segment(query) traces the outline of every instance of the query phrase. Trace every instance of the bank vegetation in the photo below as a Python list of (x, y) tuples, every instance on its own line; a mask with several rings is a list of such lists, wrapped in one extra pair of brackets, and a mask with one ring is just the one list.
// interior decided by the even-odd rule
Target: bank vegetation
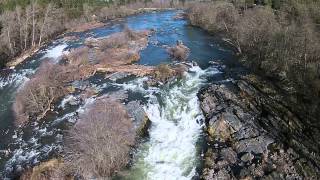
[(107, 1), (93, 0), (91, 1), (83, 0), (17, 0), (13, 1), (9, 0), (2, 0), (0, 3), (0, 68), (2, 68), (10, 61), (14, 58), (23, 57), (23, 59), (37, 50), (42, 45), (46, 42), (56, 37), (67, 30), (74, 31), (78, 31), (85, 30), (89, 28), (103, 25), (104, 21), (134, 14), (138, 12), (142, 8), (152, 7), (157, 8), (165, 8), (177, 6), (178, 1), (162, 1), (158, 0), (150, 1)]
[(302, 115), (307, 121), (311, 119), (317, 119), (320, 111), (319, 107), (320, 99), (320, 25), (320, 2), (311, 0), (305, 1), (294, 0), (284, 1), (268, 1), (222, 1), (195, 3), (191, 4), (188, 12), (188, 16), (192, 24), (203, 28), (216, 35), (221, 36), (230, 44), (234, 47), (244, 63), (252, 70), (268, 78), (288, 94), (288, 100), (293, 102), (294, 106), (296, 112), (303, 112)]

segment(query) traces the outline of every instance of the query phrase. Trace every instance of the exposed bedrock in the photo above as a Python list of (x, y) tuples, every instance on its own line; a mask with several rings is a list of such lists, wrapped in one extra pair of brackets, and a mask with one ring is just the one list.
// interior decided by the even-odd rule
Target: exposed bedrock
[(132, 118), (134, 127), (136, 132), (136, 136), (139, 138), (143, 137), (148, 135), (148, 131), (149, 127), (151, 124), (151, 122), (146, 113), (144, 109), (142, 104), (138, 101), (130, 101), (126, 106), (127, 111), (130, 117)]
[[(219, 85), (215, 84), (204, 88), (199, 92), (198, 96), (200, 100), (202, 109), (206, 119), (206, 129), (208, 145), (205, 155), (203, 174), (203, 179), (253, 179), (257, 178), (270, 179), (305, 179), (303, 178), (315, 179), (319, 173), (319, 161), (318, 157), (313, 149), (309, 148), (312, 143), (307, 135), (303, 135), (303, 122), (272, 96), (257, 90), (250, 84), (243, 80)], [(318, 146), (313, 143), (313, 147)]]

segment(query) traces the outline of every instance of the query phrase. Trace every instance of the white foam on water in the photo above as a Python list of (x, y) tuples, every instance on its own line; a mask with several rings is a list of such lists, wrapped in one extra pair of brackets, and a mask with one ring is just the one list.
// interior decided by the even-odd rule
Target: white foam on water
[(196, 144), (201, 134), (203, 124), (199, 123), (204, 118), (202, 114), (197, 96), (198, 91), (206, 82), (205, 76), (219, 72), (215, 69), (201, 70), (199, 66), (194, 66), (189, 69), (189, 73), (186, 73), (186, 77), (178, 86), (178, 84), (168, 89), (163, 89), (159, 91), (162, 103), (160, 105), (158, 98), (151, 94), (149, 102), (145, 108), (147, 114), (152, 123), (151, 129), (149, 130), (150, 140), (143, 146), (144, 148), (139, 150), (137, 156), (139, 158), (132, 169), (132, 175), (133, 179), (145, 179), (156, 180), (160, 179), (181, 180), (191, 179), (196, 173), (196, 167), (199, 160)]
[(94, 96), (92, 97), (91, 97), (87, 99), (85, 99), (84, 104), (78, 108), (76, 112), (80, 113), (80, 114), (85, 112), (85, 110), (89, 107), (91, 106), (89, 105), (92, 105), (96, 99), (96, 97)]
[(58, 107), (64, 109), (66, 108), (64, 107), (68, 104), (78, 104), (79, 102), (79, 101), (78, 97), (76, 97), (73, 95), (69, 95), (67, 96), (63, 99)]
[[(0, 77), (0, 90), (7, 86), (12, 85), (16, 87), (20, 86), (21, 84), (27, 80), (29, 79), (26, 77), (35, 73), (36, 69), (24, 69), (20, 71), (22, 72), (16, 72), (9, 74), (9, 76), (4, 77)], [(49, 58), (53, 60), (56, 64), (59, 60), (59, 56), (60, 58), (63, 54), (65, 48), (69, 46), (65, 43), (62, 44), (58, 45), (53, 47), (46, 50), (45, 49), (46, 53), (41, 59), (45, 58)]]
[(60, 118), (58, 118), (52, 122), (52, 125), (56, 125), (66, 120), (68, 120), (70, 122), (75, 122), (77, 118), (77, 116), (76, 112), (73, 112), (66, 114)]
[(58, 62), (59, 58), (63, 55), (64, 49), (68, 47), (69, 46), (65, 43), (58, 45), (53, 47), (46, 50), (46, 54), (42, 57), (42, 59), (44, 58), (48, 58), (53, 59), (54, 62)]
[(109, 83), (112, 85), (118, 86), (123, 88), (125, 90), (129, 90), (139, 92), (144, 92), (142, 93), (146, 92), (146, 91), (143, 86), (144, 82), (148, 80), (148, 77), (144, 77), (142, 78), (138, 78), (127, 83), (121, 83), (123, 84), (117, 83)]
[(36, 71), (32, 69), (25, 69), (18, 73), (16, 72), (14, 72), (10, 74), (6, 77), (0, 77), (0, 90), (7, 86), (11, 85), (15, 87), (17, 87), (27, 80), (28, 80), (27, 76), (31, 75)]

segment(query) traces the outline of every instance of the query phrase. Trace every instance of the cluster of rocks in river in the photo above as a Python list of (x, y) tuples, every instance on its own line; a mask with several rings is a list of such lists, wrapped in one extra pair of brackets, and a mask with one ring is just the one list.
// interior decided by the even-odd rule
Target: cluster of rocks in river
[(200, 100), (202, 109), (206, 119), (206, 128), (208, 146), (204, 155), (204, 168), (202, 174), (202, 179), (255, 179), (259, 178), (266, 179), (316, 179), (320, 172), (319, 165), (319, 156), (309, 147), (317, 147), (317, 143), (312, 143), (308, 137), (303, 134), (303, 121), (279, 101), (279, 98), (273, 90), (265, 84), (260, 86), (265, 88), (258, 88), (242, 79), (222, 84), (213, 84), (204, 88), (199, 92), (198, 96)]

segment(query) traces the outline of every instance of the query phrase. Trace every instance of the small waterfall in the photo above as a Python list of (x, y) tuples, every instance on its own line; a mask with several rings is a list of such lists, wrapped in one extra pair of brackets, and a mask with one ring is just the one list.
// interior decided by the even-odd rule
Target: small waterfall
[(145, 109), (149, 118), (152, 122), (152, 125), (149, 131), (150, 139), (144, 144), (140, 148), (137, 153), (137, 159), (129, 175), (130, 179), (173, 179), (190, 179), (195, 175), (197, 163), (199, 162), (196, 144), (201, 134), (202, 121), (204, 118), (200, 109), (197, 94), (199, 90), (206, 82), (206, 75), (218, 72), (214, 69), (202, 70), (197, 66), (193, 66), (186, 75), (186, 78), (172, 85), (172, 87), (168, 87), (161, 89), (156, 93), (159, 95), (150, 95), (149, 103), (146, 105)]

